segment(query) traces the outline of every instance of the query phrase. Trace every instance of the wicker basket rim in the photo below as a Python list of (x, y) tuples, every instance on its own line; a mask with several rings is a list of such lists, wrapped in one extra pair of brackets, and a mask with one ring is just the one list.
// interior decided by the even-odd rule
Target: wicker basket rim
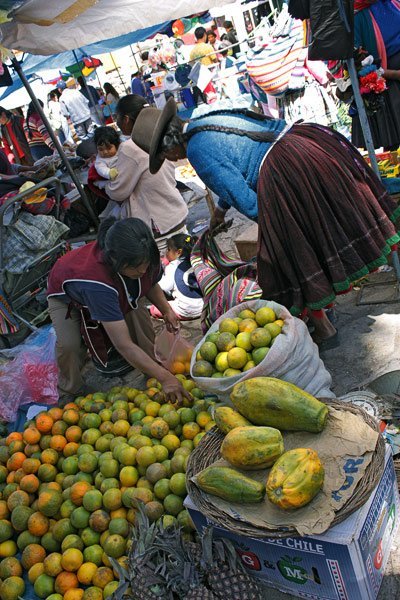
[[(264, 528), (256, 527), (250, 523), (238, 521), (222, 510), (208, 503), (205, 495), (191, 480), (196, 474), (214, 462), (220, 457), (219, 452), (223, 435), (215, 426), (202, 439), (200, 443), (189, 456), (186, 475), (188, 494), (195, 505), (206, 518), (221, 527), (235, 533), (256, 538), (279, 538), (295, 536), (299, 535), (294, 527), (289, 527), (285, 530), (276, 528)], [(379, 435), (374, 453), (371, 461), (349, 500), (337, 511), (330, 527), (340, 523), (366, 503), (382, 476), (385, 462), (385, 444), (383, 437)], [(321, 401), (333, 408), (351, 412), (359, 416), (373, 429), (379, 432), (379, 422), (363, 409), (337, 399), (320, 398)]]

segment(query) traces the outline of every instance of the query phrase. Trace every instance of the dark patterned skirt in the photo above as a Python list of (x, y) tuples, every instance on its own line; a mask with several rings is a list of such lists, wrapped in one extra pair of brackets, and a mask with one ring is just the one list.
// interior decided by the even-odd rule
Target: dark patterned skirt
[(292, 127), (284, 137), (275, 144), (265, 159), (260, 171), (258, 183), (258, 217), (259, 229), (258, 252), (258, 280), (265, 299), (278, 301), (297, 315), (306, 307), (318, 311), (332, 302), (337, 294), (349, 291), (353, 282), (386, 262), (392, 246), (398, 242), (400, 209), (387, 193), (380, 181), (355, 148), (340, 134), (322, 126), (311, 124), (297, 124)]

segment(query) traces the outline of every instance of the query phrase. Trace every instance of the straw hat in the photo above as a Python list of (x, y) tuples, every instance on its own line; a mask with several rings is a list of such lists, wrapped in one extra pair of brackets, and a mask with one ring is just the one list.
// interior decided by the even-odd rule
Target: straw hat
[(132, 132), (132, 140), (143, 150), (149, 154), (149, 167), (150, 173), (154, 174), (158, 172), (164, 161), (160, 156), (159, 149), (162, 138), (171, 119), (175, 116), (177, 111), (174, 99), (170, 98), (167, 102), (162, 111), (152, 107), (144, 108), (141, 110), (135, 122)]

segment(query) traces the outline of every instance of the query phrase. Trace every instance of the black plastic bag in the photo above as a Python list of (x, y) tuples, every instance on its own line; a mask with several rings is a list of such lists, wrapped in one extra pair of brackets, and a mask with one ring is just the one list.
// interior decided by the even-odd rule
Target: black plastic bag
[(353, 0), (311, 0), (310, 5), (310, 24), (312, 36), (312, 40), (309, 47), (308, 56), (309, 60), (344, 60), (353, 57), (354, 35), (354, 17)]

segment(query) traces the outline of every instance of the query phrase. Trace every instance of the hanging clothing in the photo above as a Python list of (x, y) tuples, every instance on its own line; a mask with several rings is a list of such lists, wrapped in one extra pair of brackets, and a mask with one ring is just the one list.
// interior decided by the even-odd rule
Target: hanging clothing
[(8, 158), (11, 162), (15, 162), (27, 165), (32, 165), (33, 161), (29, 147), (29, 145), (24, 132), (24, 119), (11, 114), (8, 122), (4, 125), (0, 125), (3, 146)]
[[(377, 59), (381, 59), (383, 69), (400, 70), (400, 3), (396, 0), (377, 0), (355, 14), (354, 29), (354, 43), (356, 47), (361, 46)], [(368, 116), (373, 140), (374, 147), (397, 148), (400, 144), (400, 81), (392, 79), (386, 79), (387, 89), (382, 95), (383, 105), (376, 113)], [(359, 147), (366, 147), (358, 115), (353, 118), (352, 142)]]

